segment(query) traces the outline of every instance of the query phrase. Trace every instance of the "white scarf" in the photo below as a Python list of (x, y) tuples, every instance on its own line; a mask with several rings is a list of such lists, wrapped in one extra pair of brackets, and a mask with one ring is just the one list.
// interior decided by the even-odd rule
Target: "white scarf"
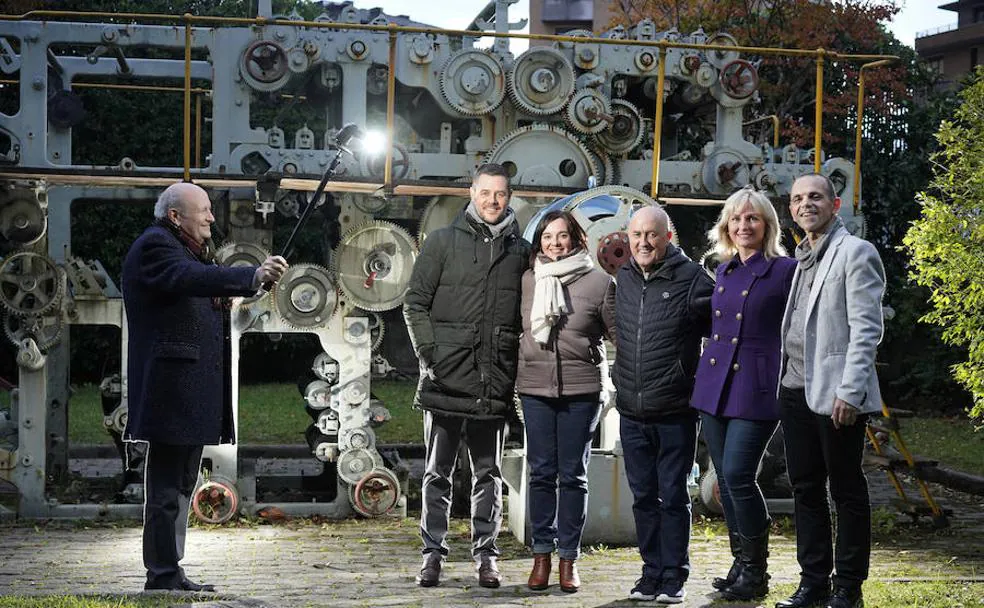
[(534, 265), (535, 283), (531, 314), (531, 333), (535, 341), (543, 346), (549, 343), (552, 328), (556, 325), (561, 316), (569, 314), (570, 310), (565, 297), (563, 287), (591, 270), (595, 264), (586, 250), (581, 250), (557, 261), (544, 262), (538, 257)]

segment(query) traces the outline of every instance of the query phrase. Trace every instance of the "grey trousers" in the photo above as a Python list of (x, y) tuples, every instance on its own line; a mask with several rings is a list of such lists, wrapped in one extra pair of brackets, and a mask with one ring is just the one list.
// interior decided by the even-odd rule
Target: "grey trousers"
[(446, 541), (452, 498), (452, 477), (463, 436), (470, 460), (472, 475), (471, 515), (472, 533), (472, 553), (475, 557), (485, 554), (499, 556), (496, 540), (502, 524), (502, 483), (500, 467), (502, 458), (504, 420), (478, 420), (447, 416), (424, 411), (424, 437), (426, 449), (426, 464), (422, 484), (421, 536), (424, 544), (423, 554), (435, 551), (447, 556), (450, 550)]

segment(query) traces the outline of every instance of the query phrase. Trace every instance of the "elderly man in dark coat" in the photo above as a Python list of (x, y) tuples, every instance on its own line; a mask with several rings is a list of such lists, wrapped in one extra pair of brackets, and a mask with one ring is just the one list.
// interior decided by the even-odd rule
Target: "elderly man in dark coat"
[(183, 556), (189, 504), (196, 483), (204, 445), (234, 441), (232, 408), (227, 389), (228, 377), (227, 297), (253, 295), (262, 283), (279, 279), (288, 265), (280, 255), (267, 258), (260, 267), (220, 267), (210, 259), (211, 224), (215, 221), (207, 193), (191, 183), (176, 183), (164, 190), (154, 207), (156, 222), (133, 243), (124, 261), (122, 282), (128, 329), (128, 422), (124, 437), (129, 441), (147, 441), (143, 545), (143, 554), (147, 575), (145, 588), (187, 591), (214, 591), (214, 587), (189, 581), (179, 563)]

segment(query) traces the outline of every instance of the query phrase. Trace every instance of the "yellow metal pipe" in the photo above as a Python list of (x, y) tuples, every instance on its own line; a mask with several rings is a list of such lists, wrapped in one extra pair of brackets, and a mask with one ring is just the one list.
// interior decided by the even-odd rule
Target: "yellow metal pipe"
[(853, 203), (853, 210), (855, 215), (859, 213), (860, 201), (861, 162), (862, 144), (862, 136), (865, 82), (865, 70), (888, 65), (894, 62), (891, 60), (881, 60), (862, 65), (859, 73), (855, 149), (854, 174)]
[[(191, 54), (192, 28), (190, 19), (186, 19), (185, 28), (185, 45), (184, 49), (185, 57), (184, 88), (183, 155), (184, 179), (185, 183), (191, 181), (190, 172), (190, 160), (191, 152), (190, 148), (191, 128)], [(186, 14), (185, 17), (190, 18), (191, 14)]]
[[(174, 87), (159, 85), (140, 85), (120, 84), (98, 83), (92, 83), (72, 81), (71, 85), (73, 89), (78, 88), (129, 90), (131, 91), (150, 92), (183, 92), (185, 87)], [(192, 88), (191, 92), (197, 94), (207, 94), (212, 92), (208, 89), (198, 88)], [(0, 79), (0, 84), (19, 84), (19, 80)]]
[(824, 57), (825, 51), (822, 48), (818, 50), (816, 61), (816, 88), (815, 111), (814, 164), (814, 172), (819, 174), (821, 167), (822, 145), (822, 128), (823, 112), (822, 105), (824, 88), (823, 83)]
[(395, 135), (395, 77), (397, 32), (391, 28), (389, 38), (389, 61), (387, 85), (386, 130), (386, 152), (384, 170), (384, 191), (388, 193), (392, 192), (393, 176), (392, 178), (394, 144), (396, 140)]
[(483, 32), (468, 30), (447, 30), (438, 28), (389, 25), (356, 24), (321, 21), (301, 21), (270, 19), (258, 17), (254, 18), (222, 17), (141, 13), (118, 13), (38, 10), (18, 15), (0, 15), (0, 21), (20, 21), (32, 18), (60, 18), (79, 17), (84, 18), (125, 19), (141, 22), (190, 22), (194, 24), (247, 25), (270, 25), (312, 28), (438, 34), (476, 38), (486, 37), (598, 44), (607, 45), (629, 45), (642, 47), (681, 48), (697, 50), (725, 49), (748, 54), (769, 54), (787, 56), (813, 57), (822, 54), (837, 60), (873, 61), (883, 59), (899, 59), (891, 55), (844, 54), (828, 51), (742, 46), (729, 46), (663, 41), (647, 41), (601, 38), (588, 38), (559, 35)]
[(779, 130), (780, 124), (778, 115), (773, 114), (748, 121), (743, 123), (743, 126), (748, 126), (769, 120), (771, 120), (773, 127), (773, 149), (778, 148), (779, 144)]
[(656, 104), (654, 120), (654, 134), (651, 185), (651, 190), (650, 194), (652, 198), (656, 199), (658, 195), (661, 146), (661, 135), (664, 100), (665, 69), (666, 57), (666, 45), (660, 47), (659, 52), (656, 92)]
[(202, 95), (196, 95), (195, 102), (195, 114), (196, 118), (195, 131), (195, 147), (194, 164), (195, 168), (200, 168), (201, 164), (201, 153), (202, 145), (201, 138), (203, 117), (202, 116)]

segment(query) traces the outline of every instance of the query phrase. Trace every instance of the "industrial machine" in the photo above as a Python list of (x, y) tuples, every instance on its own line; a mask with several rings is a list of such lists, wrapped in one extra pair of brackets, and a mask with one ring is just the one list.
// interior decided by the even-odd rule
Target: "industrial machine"
[[(328, 4), (314, 21), (272, 13), (269, 0), (260, 0), (258, 17), (225, 20), (186, 16), (112, 19), (34, 15), (0, 18), (0, 98), (16, 109), (0, 112), (0, 298), (6, 337), (15, 352), (20, 376), (12, 415), (0, 437), (0, 462), (11, 462), (0, 474), (18, 487), (20, 517), (134, 515), (137, 505), (62, 504), (47, 486), (67, 462), (68, 353), (65, 325), (112, 325), (122, 328), (122, 365), (105, 380), (106, 428), (118, 436), (127, 421), (126, 324), (119, 290), (101, 262), (72, 256), (71, 204), (81, 200), (152, 201), (164, 185), (185, 177), (210, 190), (225, 243), (216, 254), (224, 265), (255, 264), (276, 248), (275, 226), (294, 224), (328, 165), (337, 164), (319, 230), (323, 246), (319, 259), (297, 260), (271, 292), (237, 301), (232, 311), (233, 396), (238, 395), (238, 347), (245, 335), (299, 333), (316, 336), (322, 351), (312, 360), (303, 398), (313, 421), (305, 434), (311, 456), (337, 482), (337, 497), (326, 501), (301, 500), (277, 505), (290, 513), (377, 516), (405, 506), (406, 481), (378, 451), (373, 428), (387, 419), (385, 405), (370, 398), (373, 372), (388, 368), (383, 314), (400, 308), (420, 242), (462, 210), (471, 173), (483, 161), (504, 164), (516, 191), (511, 203), (523, 224), (558, 197), (595, 186), (611, 188), (610, 206), (591, 206), (589, 196), (570, 204), (607, 265), (627, 253), (613, 243), (634, 205), (655, 203), (644, 191), (670, 204), (714, 203), (749, 183), (781, 200), (795, 177), (821, 167), (848, 201), (854, 196), (853, 163), (815, 150), (748, 140), (743, 123), (753, 117), (759, 80), (755, 60), (741, 57), (729, 33), (658, 31), (650, 20), (595, 35), (583, 30), (515, 54), (504, 35), (524, 24), (509, 22), (510, 0), (493, 0), (464, 32), (446, 32), (349, 4)], [(183, 130), (184, 166), (133, 162), (134, 151), (149, 144), (131, 123), (133, 150), (120, 149), (114, 162), (96, 165), (73, 154), (73, 130), (87, 119), (80, 89), (103, 88), (123, 101), (140, 89), (185, 96)], [(208, 479), (196, 496), (196, 514), (210, 522), (266, 507), (256, 496), (255, 471), (241, 465), (236, 445), (207, 449)], [(347, 156), (332, 142), (347, 122), (383, 134), (381, 152), (362, 145)], [(677, 127), (684, 116), (704, 116), (713, 136), (696, 140)], [(601, 449), (615, 448), (617, 425), (606, 424)], [(604, 466), (618, 474), (617, 453)], [(844, 205), (849, 226), (861, 221)]]

